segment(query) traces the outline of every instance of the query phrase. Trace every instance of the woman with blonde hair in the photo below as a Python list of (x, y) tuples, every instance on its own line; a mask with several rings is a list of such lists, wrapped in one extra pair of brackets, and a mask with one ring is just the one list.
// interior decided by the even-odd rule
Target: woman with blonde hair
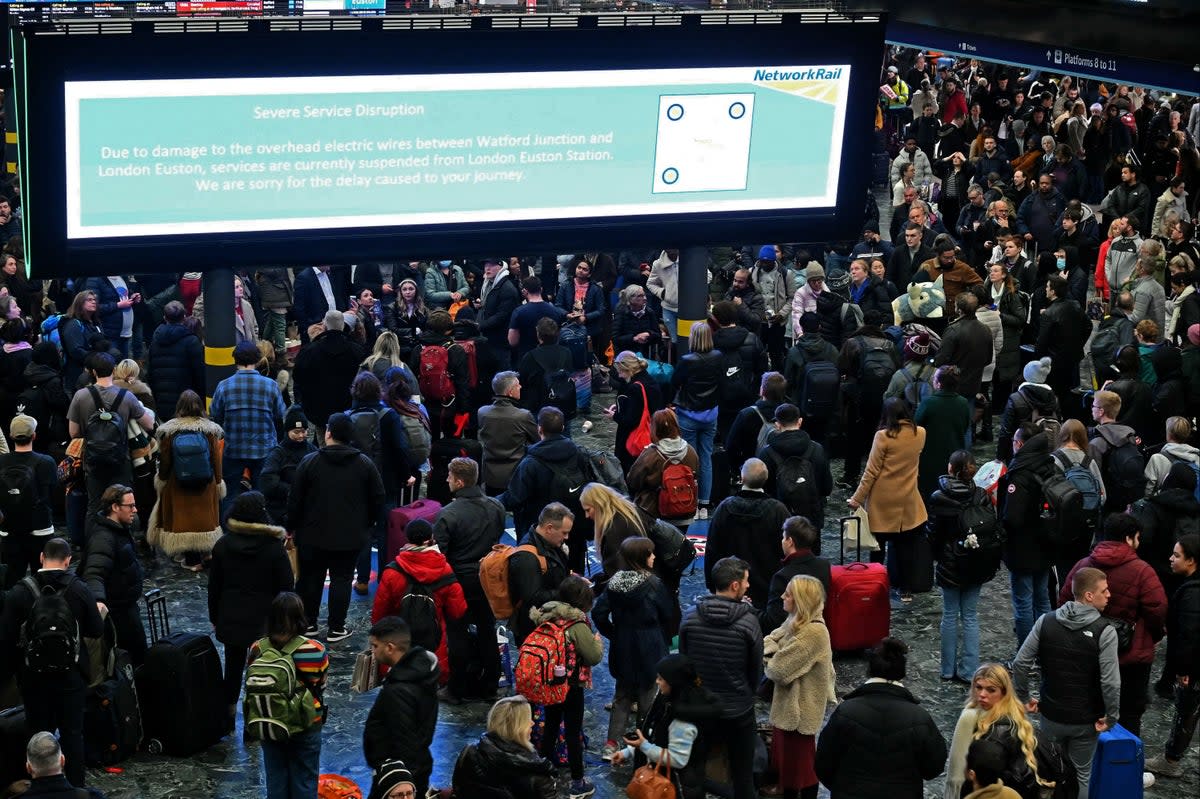
[(769, 718), (774, 729), (770, 754), (779, 776), (778, 787), (764, 789), (764, 795), (806, 799), (816, 799), (818, 782), (814, 766), (817, 734), (822, 726), (827, 703), (835, 701), (831, 642), (823, 618), (825, 599), (824, 587), (817, 578), (807, 575), (797, 575), (788, 582), (782, 596), (787, 620), (765, 638), (763, 647), (765, 675), (774, 685)]
[[(714, 348), (712, 332), (708, 323), (701, 322), (692, 326), (689, 338), (689, 352), (680, 359), (672, 379), (672, 386), (675, 392), (675, 406), (678, 423), (682, 436), (698, 453), (699, 469), (697, 473), (698, 493), (698, 507), (695, 519), (707, 519), (713, 479), (711, 462), (716, 431), (721, 380), (725, 377), (723, 354)], [(729, 475), (719, 475), (717, 479), (728, 479)]]
[(1003, 783), (1026, 799), (1036, 799), (1040, 794), (1036, 755), (1037, 740), (1025, 708), (1016, 696), (1009, 671), (1002, 665), (988, 663), (980, 666), (973, 675), (970, 692), (953, 734), (946, 771), (944, 799), (960, 799), (971, 791), (971, 785), (965, 781), (967, 751), (974, 740), (991, 740), (1003, 745), (1008, 756), (1008, 764), (1002, 776)]
[(116, 364), (112, 375), (114, 385), (126, 389), (136, 397), (144, 406), (152, 411), (156, 409), (153, 395), (148, 385), (140, 380), (140, 367), (136, 360), (126, 358)]
[(383, 384), (388, 369), (397, 366), (408, 369), (403, 357), (400, 341), (396, 333), (391, 330), (383, 330), (376, 338), (371, 354), (360, 364), (360, 369), (370, 371)]
[(614, 360), (613, 367), (620, 381), (615, 403), (602, 411), (616, 422), (616, 454), (624, 473), (628, 473), (643, 446), (632, 453), (628, 441), (630, 435), (636, 431), (640, 423), (643, 413), (649, 415), (664, 407), (662, 394), (657, 384), (647, 373), (647, 361), (636, 352), (626, 350), (619, 353)]
[(455, 795), (467, 797), (509, 796), (513, 799), (554, 799), (558, 796), (555, 780), (556, 769), (551, 762), (536, 753), (530, 739), (533, 723), (531, 706), (523, 696), (517, 695), (498, 700), (488, 713), (485, 732), (477, 742), (464, 748), (454, 767), (452, 782)]
[(619, 553), (622, 542), (631, 536), (646, 536), (655, 520), (632, 502), (612, 489), (599, 483), (592, 482), (585, 485), (580, 494), (580, 502), (585, 516), (593, 522), (595, 547), (602, 564), (602, 574), (594, 579), (599, 593), (605, 582), (620, 569)]

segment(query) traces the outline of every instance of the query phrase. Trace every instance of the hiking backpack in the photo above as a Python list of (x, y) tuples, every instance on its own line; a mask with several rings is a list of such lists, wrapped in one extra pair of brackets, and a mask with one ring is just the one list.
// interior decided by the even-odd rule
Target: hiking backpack
[[(570, 686), (569, 681), (578, 666), (575, 648), (567, 635), (567, 630), (577, 622), (565, 619), (554, 619), (542, 623), (531, 632), (520, 647), (514, 677), (516, 691), (533, 704), (549, 705), (560, 704), (566, 699)], [(554, 668), (560, 665), (565, 668), (566, 676), (554, 677)]]
[(860, 349), (858, 374), (857, 378), (860, 403), (867, 404), (867, 400), (873, 405), (882, 400), (893, 375), (897, 367), (893, 356), (894, 350), (890, 342), (877, 340), (873, 343), (864, 336), (858, 336)]
[(95, 405), (95, 410), (87, 419), (84, 430), (83, 463), (88, 473), (103, 476), (114, 476), (129, 459), (127, 428), (118, 411), (127, 393), (126, 389), (119, 390), (111, 406), (106, 406), (99, 391), (93, 384), (87, 387)]
[(399, 414), (407, 441), (407, 458), (409, 466), (416, 468), (421, 466), (429, 460), (431, 449), (432, 440), (428, 422), (419, 409), (411, 413), (403, 412)]
[(800, 409), (802, 417), (823, 420), (831, 419), (836, 408), (841, 386), (841, 377), (835, 364), (825, 360), (809, 361), (805, 366), (801, 382), (801, 400)]
[(1197, 501), (1200, 502), (1200, 465), (1195, 462), (1186, 460), (1182, 458), (1166, 452), (1161, 453), (1171, 464), (1180, 463), (1189, 467), (1193, 473), (1196, 479), (1196, 486), (1194, 494)]
[(350, 411), (349, 415), (353, 428), (352, 445), (365, 455), (367, 455), (376, 466), (382, 468), (382, 455), (383, 449), (381, 428), (382, 424), (382, 419), (389, 409), (384, 407), (375, 408), (360, 408)]
[(1085, 529), (1080, 531), (1078, 538), (1083, 538), (1090, 542), (1100, 523), (1102, 506), (1099, 482), (1089, 469), (1094, 460), (1086, 453), (1080, 463), (1073, 463), (1062, 451), (1054, 451), (1053, 457), (1063, 470), (1063, 476), (1079, 491), (1081, 498), (1081, 515), (1079, 522)]
[(786, 506), (792, 514), (799, 514), (811, 519), (820, 514), (823, 501), (817, 486), (813, 464), (808, 458), (796, 455), (784, 457), (774, 452), (776, 464), (774, 473), (776, 498)]
[(34, 472), (29, 466), (10, 457), (0, 460), (4, 465), (0, 467), (0, 511), (5, 529), (10, 533), (30, 533), (33, 529), (33, 511), (37, 495)]
[(247, 737), (254, 740), (284, 742), (310, 728), (317, 717), (315, 700), (308, 688), (300, 681), (292, 656), (308, 639), (298, 636), (282, 648), (275, 648), (267, 637), (258, 642), (258, 657), (247, 667), (245, 681), (245, 697), (243, 703), (244, 731)]
[(201, 488), (211, 483), (214, 477), (209, 439), (204, 433), (192, 430), (185, 430), (176, 434), (172, 441), (172, 469), (176, 481), (185, 488)]
[(448, 345), (444, 346), (429, 344), (421, 348), (419, 360), (418, 384), (423, 397), (427, 400), (446, 405), (455, 399), (456, 391), (449, 373)]
[(22, 582), (30, 591), (34, 600), (29, 613), (21, 629), (18, 644), (19, 648), (24, 654), (24, 661), (28, 669), (38, 674), (66, 674), (77, 668), (81, 642), (79, 624), (67, 601), (64, 588), (60, 590), (50, 586), (40, 586), (31, 574), (23, 578)]
[(1139, 447), (1140, 439), (1136, 443), (1128, 441), (1115, 448), (1109, 449), (1102, 461), (1102, 475), (1110, 502), (1110, 506), (1123, 508), (1143, 497), (1145, 492), (1144, 457)]
[(515, 609), (510, 592), (509, 571), (509, 559), (519, 552), (526, 552), (533, 555), (537, 560), (541, 574), (545, 574), (548, 568), (546, 560), (533, 545), (510, 546), (497, 543), (479, 562), (479, 577), (482, 590), (495, 617), (499, 620), (508, 620), (513, 616)]
[(61, 329), (68, 319), (63, 313), (57, 313), (49, 316), (41, 323), (40, 328), (43, 340), (47, 340), (53, 343), (60, 352), (62, 352), (61, 333)]
[(663, 455), (664, 462), (658, 494), (658, 509), (660, 517), (666, 519), (679, 519), (691, 517), (695, 514), (698, 506), (698, 487), (694, 470), (680, 462), (671, 462)]
[(438, 617), (434, 594), (439, 589), (457, 581), (452, 573), (429, 583), (420, 582), (410, 573), (393, 560), (384, 567), (398, 572), (406, 578), (406, 590), (394, 615), (404, 619), (408, 623), (413, 645), (417, 645), (435, 653), (443, 638), (442, 624)]

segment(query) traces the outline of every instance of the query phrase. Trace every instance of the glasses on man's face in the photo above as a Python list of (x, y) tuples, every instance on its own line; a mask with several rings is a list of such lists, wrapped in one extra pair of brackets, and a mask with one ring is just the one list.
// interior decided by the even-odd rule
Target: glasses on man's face
[(130, 502), (128, 503), (118, 503), (120, 507), (126, 507), (133, 508), (137, 507), (136, 502)]

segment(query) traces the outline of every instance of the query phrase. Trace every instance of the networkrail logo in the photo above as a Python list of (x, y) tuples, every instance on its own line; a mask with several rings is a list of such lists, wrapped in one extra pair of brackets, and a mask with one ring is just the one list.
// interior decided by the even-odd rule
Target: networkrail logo
[(754, 75), (754, 82), (781, 82), (827, 80), (836, 80), (841, 79), (844, 67), (811, 67), (803, 70), (787, 71), (778, 69), (756, 68)]

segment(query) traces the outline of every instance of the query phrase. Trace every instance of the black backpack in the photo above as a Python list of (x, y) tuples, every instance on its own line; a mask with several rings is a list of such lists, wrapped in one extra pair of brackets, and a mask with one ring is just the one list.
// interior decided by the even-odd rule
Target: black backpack
[(1083, 530), (1084, 510), (1084, 498), (1078, 487), (1061, 472), (1053, 470), (1049, 477), (1040, 480), (1043, 500), (1040, 517), (1043, 524), (1043, 530), (1051, 543), (1057, 547), (1062, 547), (1072, 544)]
[(52, 413), (46, 398), (49, 382), (28, 386), (18, 394), (16, 402), (17, 412), (29, 415), (37, 421), (38, 437), (39, 441), (45, 441), (50, 451), (62, 452), (70, 438), (65, 417), (60, 413)]
[(562, 412), (566, 420), (572, 420), (577, 414), (578, 408), (576, 387), (570, 372), (564, 369), (560, 369), (553, 371), (543, 371), (546, 396), (548, 403)]
[(388, 408), (361, 408), (350, 411), (349, 415), (353, 426), (353, 445), (363, 453), (369, 457), (376, 466), (382, 468), (382, 444), (381, 425), (383, 416), (387, 413)]
[(19, 647), (24, 653), (25, 664), (30, 671), (41, 674), (66, 674), (77, 667), (81, 643), (79, 625), (65, 597), (65, 590), (60, 591), (52, 586), (40, 586), (33, 576), (26, 576), (22, 581), (32, 594), (34, 601), (20, 633)]
[(808, 362), (805, 366), (802, 378), (802, 388), (800, 409), (802, 417), (823, 420), (831, 418), (836, 410), (841, 384), (840, 374), (835, 364), (822, 360)]
[(117, 411), (120, 407), (127, 392), (125, 388), (119, 390), (111, 406), (106, 406), (97, 388), (93, 385), (87, 387), (96, 408), (87, 421), (84, 429), (83, 464), (88, 473), (103, 477), (115, 475), (129, 459), (128, 436), (125, 422)]
[(822, 499), (815, 480), (815, 472), (812, 462), (806, 457), (795, 455), (784, 457), (777, 452), (772, 452), (775, 463), (775, 495), (788, 509), (790, 513), (806, 516), (811, 519), (818, 515), (822, 506)]
[(963, 582), (970, 584), (982, 584), (993, 578), (999, 566), (1007, 535), (986, 491), (976, 487), (972, 496), (963, 506), (958, 517), (959, 534), (954, 544), (954, 551)]
[(1143, 497), (1145, 492), (1144, 457), (1136, 442), (1127, 441), (1117, 447), (1109, 449), (1102, 460), (1102, 476), (1107, 493), (1108, 506), (1122, 509)]
[(430, 583), (421, 583), (394, 560), (385, 565), (385, 569), (392, 569), (404, 575), (407, 581), (406, 590), (396, 614), (408, 623), (411, 634), (412, 644), (422, 647), (432, 652), (436, 651), (442, 640), (442, 626), (438, 619), (434, 594), (437, 590), (456, 581), (455, 577), (452, 573)]
[(859, 366), (857, 378), (857, 386), (860, 403), (875, 405), (881, 402), (897, 368), (894, 356), (892, 342), (860, 336), (856, 338), (860, 344)]
[(9, 533), (30, 533), (33, 528), (33, 511), (37, 495), (34, 472), (27, 464), (5, 458), (0, 461), (0, 510), (5, 528)]
[(209, 485), (213, 480), (212, 454), (208, 436), (198, 430), (183, 430), (175, 435), (171, 442), (172, 471), (177, 483), (186, 488), (197, 489)]

